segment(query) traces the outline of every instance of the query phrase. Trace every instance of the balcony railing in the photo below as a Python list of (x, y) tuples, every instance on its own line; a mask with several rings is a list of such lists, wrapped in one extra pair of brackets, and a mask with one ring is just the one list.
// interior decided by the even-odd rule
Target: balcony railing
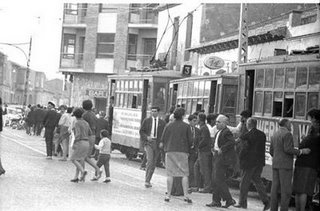
[(140, 14), (134, 13), (130, 13), (130, 16), (129, 23), (134, 24), (156, 24), (158, 23), (158, 19), (157, 15), (153, 14), (155, 13)]
[(63, 22), (65, 24), (84, 24), (85, 22), (85, 17), (87, 16), (75, 15), (69, 14), (65, 14)]
[(153, 55), (137, 54), (128, 54), (128, 65), (129, 69), (131, 68), (135, 68), (139, 69), (145, 67), (149, 67), (150, 65), (150, 61)]
[(83, 68), (83, 53), (71, 54), (66, 53), (62, 53), (61, 56), (60, 68)]

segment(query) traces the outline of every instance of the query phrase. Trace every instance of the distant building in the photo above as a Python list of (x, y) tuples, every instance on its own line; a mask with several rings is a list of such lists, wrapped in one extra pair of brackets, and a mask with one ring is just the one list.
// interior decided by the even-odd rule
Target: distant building
[(119, 74), (145, 66), (149, 66), (149, 62), (153, 56), (156, 50), (158, 15), (155, 9), (159, 4), (86, 4), (82, 3), (78, 4), (69, 3), (64, 4), (61, 47), (60, 70), (72, 83), (72, 93), (71, 104), (78, 107), (84, 99), (89, 99), (93, 100), (94, 106), (99, 110), (106, 110), (108, 90), (107, 76), (111, 74)]

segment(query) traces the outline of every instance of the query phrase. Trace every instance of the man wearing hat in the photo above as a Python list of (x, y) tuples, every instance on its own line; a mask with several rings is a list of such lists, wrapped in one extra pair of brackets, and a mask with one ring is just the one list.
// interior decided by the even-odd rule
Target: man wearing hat
[(45, 116), (44, 119), (43, 124), (45, 128), (45, 139), (46, 145), (47, 159), (52, 159), (53, 143), (53, 139), (54, 131), (57, 125), (58, 125), (59, 117), (58, 113), (55, 110), (55, 105), (53, 102), (49, 101), (48, 104), (48, 111)]

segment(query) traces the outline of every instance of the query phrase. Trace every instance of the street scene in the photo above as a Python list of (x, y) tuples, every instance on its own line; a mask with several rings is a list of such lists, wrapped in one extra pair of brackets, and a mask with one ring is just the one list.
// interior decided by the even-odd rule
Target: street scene
[(109, 2), (94, 3), (74, 2), (22, 3), (18, 8), (11, 2), (0, 2), (0, 24), (3, 29), (0, 35), (0, 210), (99, 210), (103, 209), (122, 210), (281, 210), (313, 211), (319, 209), (320, 154), (320, 5), (318, 1), (287, 3), (266, 2), (262, 4), (251, 2), (218, 3), (196, 2), (161, 3), (157, 2), (143, 3), (125, 2), (116, 4)]

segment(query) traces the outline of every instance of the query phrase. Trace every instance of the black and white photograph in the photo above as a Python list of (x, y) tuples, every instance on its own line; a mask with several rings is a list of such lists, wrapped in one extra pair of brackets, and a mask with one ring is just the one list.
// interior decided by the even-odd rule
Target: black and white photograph
[(220, 1), (145, 1), (123, 0), (79, 1), (1, 0), (0, 6), (0, 211), (62, 211), (99, 210), (144, 211), (244, 210), (257, 211), (319, 211), (320, 166), (320, 0), (268, 1)]

